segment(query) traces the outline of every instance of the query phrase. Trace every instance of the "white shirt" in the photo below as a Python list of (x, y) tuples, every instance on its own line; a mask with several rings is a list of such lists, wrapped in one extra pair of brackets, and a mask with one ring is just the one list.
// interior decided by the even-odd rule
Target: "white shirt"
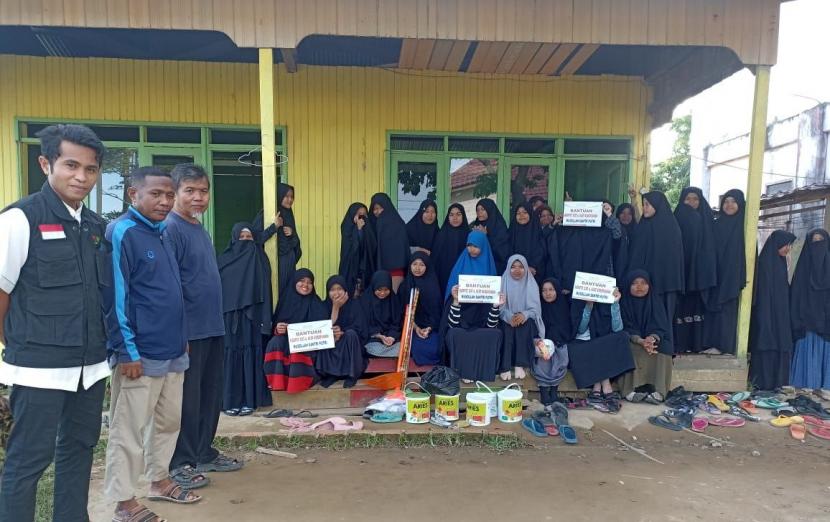
[[(12, 365), (0, 360), (0, 383), (38, 388), (54, 389), (75, 392), (81, 383), (85, 390), (110, 375), (110, 369), (106, 360), (93, 365), (64, 368), (35, 368)], [(10, 209), (0, 215), (0, 289), (10, 295), (15, 288), (21, 270), (27, 259), (30, 239), (30, 225), (23, 211), (19, 209)], [(80, 224), (83, 204), (76, 210), (64, 203), (70, 215)]]

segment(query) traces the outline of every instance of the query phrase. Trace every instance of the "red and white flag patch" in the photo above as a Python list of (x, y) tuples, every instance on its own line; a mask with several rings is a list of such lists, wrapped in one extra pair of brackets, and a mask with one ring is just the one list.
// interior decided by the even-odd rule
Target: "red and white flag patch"
[(66, 238), (64, 230), (63, 225), (59, 224), (42, 224), (38, 226), (43, 240), (47, 240), (64, 239)]

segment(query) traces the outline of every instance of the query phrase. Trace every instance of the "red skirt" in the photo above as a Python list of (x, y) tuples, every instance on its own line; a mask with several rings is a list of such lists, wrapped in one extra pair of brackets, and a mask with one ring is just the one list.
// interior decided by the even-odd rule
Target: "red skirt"
[(300, 353), (294, 354), (290, 353), (287, 335), (275, 335), (268, 343), (264, 357), (264, 369), (268, 386), (272, 391), (285, 391), (290, 394), (303, 392), (313, 386), (318, 379), (318, 375), (314, 368), (315, 361), (308, 353)]

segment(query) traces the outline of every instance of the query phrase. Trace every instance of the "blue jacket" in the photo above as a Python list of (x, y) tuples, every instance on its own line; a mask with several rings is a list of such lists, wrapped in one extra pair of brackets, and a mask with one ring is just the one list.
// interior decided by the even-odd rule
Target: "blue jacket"
[(143, 358), (157, 360), (172, 360), (185, 353), (187, 342), (185, 328), (184, 305), (179, 269), (173, 251), (163, 237), (165, 222), (153, 223), (131, 206), (126, 213), (108, 225), (105, 236), (113, 245), (112, 259), (114, 276), (113, 290), (106, 300), (109, 353), (116, 353), (118, 362), (134, 362)]

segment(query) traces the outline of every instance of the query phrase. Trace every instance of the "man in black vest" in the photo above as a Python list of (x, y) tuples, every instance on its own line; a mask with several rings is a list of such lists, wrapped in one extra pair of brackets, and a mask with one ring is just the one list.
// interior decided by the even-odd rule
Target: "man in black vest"
[(37, 483), (50, 462), (55, 461), (54, 521), (89, 521), (87, 505), (93, 450), (99, 439), (106, 378), (111, 374), (106, 360), (106, 334), (103, 311), (102, 287), (112, 286), (111, 248), (104, 238), (105, 222), (82, 203), (98, 180), (106, 148), (90, 129), (77, 125), (54, 125), (41, 131), (40, 167), (48, 178), (41, 191), (16, 202), (0, 214), (0, 339), (6, 345), (0, 365), (0, 382), (12, 386), (10, 401), (14, 423), (7, 445), (0, 496), (0, 521), (28, 522), (34, 519)]

